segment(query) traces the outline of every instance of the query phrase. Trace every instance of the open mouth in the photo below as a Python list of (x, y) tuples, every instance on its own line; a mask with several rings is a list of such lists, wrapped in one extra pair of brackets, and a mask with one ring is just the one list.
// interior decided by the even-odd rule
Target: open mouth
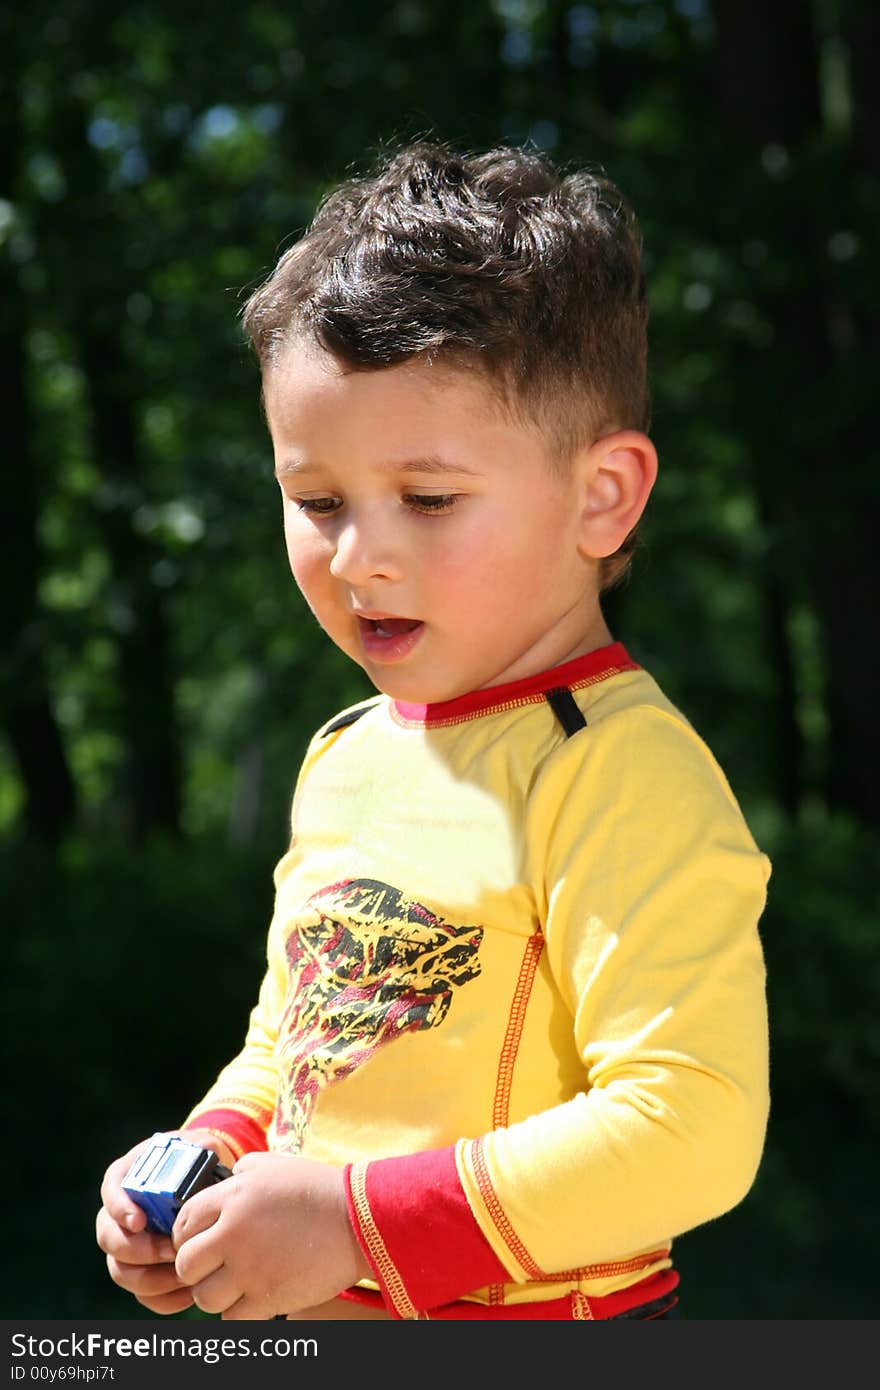
[(369, 618), (357, 615), (363, 649), (370, 658), (384, 662), (398, 661), (408, 655), (419, 641), (424, 625), (421, 620), (397, 617)]
[(388, 638), (397, 637), (413, 631), (421, 625), (420, 620), (401, 618), (383, 618), (381, 619), (361, 619), (376, 636)]

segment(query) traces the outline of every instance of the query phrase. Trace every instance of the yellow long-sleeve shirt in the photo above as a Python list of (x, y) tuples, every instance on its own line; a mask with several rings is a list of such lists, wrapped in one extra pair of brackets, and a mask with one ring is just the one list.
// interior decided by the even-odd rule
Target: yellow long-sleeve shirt
[[(769, 1112), (764, 960), (757, 931), (770, 870), (710, 749), (651, 679), (616, 643), (546, 673), (438, 705), (413, 707), (378, 696), (317, 733), (305, 757), (293, 805), (291, 847), (278, 866), (266, 973), (243, 1050), (186, 1121), (223, 1132), (239, 1151), (264, 1145), (350, 1168), (352, 1212), (387, 1305), (397, 1317), (462, 1296), (487, 1304), (605, 1295), (669, 1267), (671, 1239), (737, 1205), (754, 1182)], [(545, 696), (560, 685), (570, 688), (587, 725), (568, 737)]]

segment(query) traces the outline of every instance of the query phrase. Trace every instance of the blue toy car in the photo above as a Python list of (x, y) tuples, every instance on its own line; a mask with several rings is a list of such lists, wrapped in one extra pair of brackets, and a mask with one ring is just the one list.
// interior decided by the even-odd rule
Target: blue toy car
[(213, 1151), (177, 1137), (159, 1133), (153, 1135), (150, 1144), (132, 1164), (122, 1183), (123, 1189), (146, 1213), (148, 1230), (169, 1235), (182, 1204), (191, 1196), (216, 1182), (231, 1176), (230, 1170), (221, 1164)]

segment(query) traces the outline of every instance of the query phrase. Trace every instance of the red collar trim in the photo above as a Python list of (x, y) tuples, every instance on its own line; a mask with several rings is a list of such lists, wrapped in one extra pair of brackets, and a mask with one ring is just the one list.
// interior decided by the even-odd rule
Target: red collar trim
[(396, 722), (409, 726), (434, 727), (462, 722), (487, 713), (540, 701), (549, 690), (562, 686), (574, 689), (582, 688), (624, 671), (640, 670), (639, 665), (630, 657), (622, 643), (615, 642), (543, 672), (515, 681), (484, 688), (447, 701), (430, 704), (417, 704), (395, 700), (391, 701), (391, 712)]

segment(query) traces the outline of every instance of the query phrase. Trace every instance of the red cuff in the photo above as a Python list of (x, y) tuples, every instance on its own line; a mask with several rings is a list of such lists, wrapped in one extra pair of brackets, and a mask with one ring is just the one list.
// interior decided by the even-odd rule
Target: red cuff
[(443, 1149), (347, 1166), (346, 1175), (350, 1219), (362, 1249), (374, 1273), (389, 1313), (396, 1319), (413, 1319), (418, 1312), (445, 1304), (479, 1287), (510, 1280), (510, 1275), (490, 1247), (473, 1216), (458, 1177), (453, 1146)]
[(186, 1130), (197, 1129), (210, 1130), (224, 1140), (238, 1159), (248, 1152), (262, 1152), (267, 1150), (266, 1129), (254, 1118), (236, 1110), (223, 1108), (200, 1112), (187, 1120)]

